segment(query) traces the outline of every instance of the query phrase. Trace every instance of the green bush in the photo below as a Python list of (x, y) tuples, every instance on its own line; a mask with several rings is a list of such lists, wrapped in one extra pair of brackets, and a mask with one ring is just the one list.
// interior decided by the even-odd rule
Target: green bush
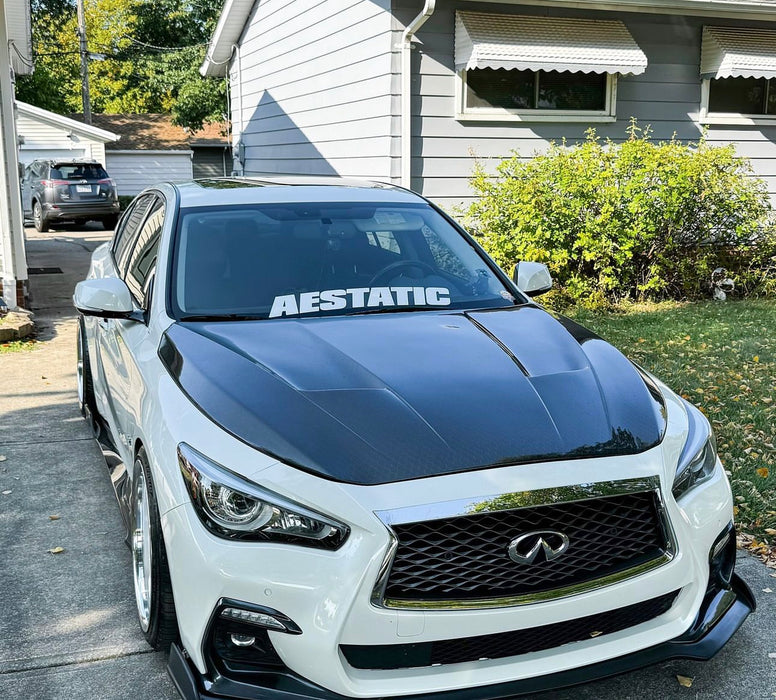
[(627, 299), (674, 299), (709, 295), (711, 271), (723, 265), (748, 294), (773, 293), (776, 243), (771, 221), (772, 211), (764, 182), (753, 177), (750, 162), (735, 155), (734, 146), (714, 147), (702, 139), (695, 143), (652, 142), (648, 129), (641, 130), (634, 121), (628, 131), (629, 138), (621, 144), (600, 140), (592, 129), (580, 145), (551, 144), (547, 153), (525, 160), (515, 154), (498, 165), (496, 178), (488, 176), (478, 162), (471, 182), (479, 198), (468, 208), (467, 217), (474, 233), (503, 269), (510, 270), (520, 259), (547, 263), (557, 283), (556, 301), (598, 306)]

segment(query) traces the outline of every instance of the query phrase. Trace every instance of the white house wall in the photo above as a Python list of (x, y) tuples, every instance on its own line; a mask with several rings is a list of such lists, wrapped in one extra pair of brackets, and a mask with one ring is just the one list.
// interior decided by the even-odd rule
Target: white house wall
[(396, 140), (396, 99), (392, 93), (390, 0), (263, 0), (257, 4), (229, 70), (234, 141), (243, 143), (245, 174), (275, 173), (335, 175), (386, 180), (398, 174), (398, 144)]
[(93, 140), (83, 135), (75, 135), (73, 139), (68, 138), (68, 130), (29, 117), (17, 111), (17, 134), (25, 139), (19, 150), (19, 161), (25, 165), (37, 158), (55, 158), (82, 157), (96, 160), (104, 164), (105, 160), (105, 150), (103, 141)]
[(119, 196), (134, 196), (147, 187), (160, 182), (179, 182), (192, 179), (192, 163), (190, 151), (108, 151), (105, 166), (108, 173), (116, 182)]
[[(413, 188), (448, 208), (472, 200), (469, 182), (476, 154), (490, 170), (514, 149), (524, 158), (545, 149), (550, 141), (566, 138), (572, 141), (583, 138), (586, 129), (594, 125), (600, 135), (621, 142), (626, 136), (626, 126), (634, 115), (642, 126), (651, 125), (655, 139), (669, 139), (675, 134), (682, 139), (694, 140), (700, 136), (703, 128), (698, 122), (701, 93), (699, 69), (702, 28), (704, 24), (767, 27), (774, 28), (776, 24), (702, 17), (620, 12), (616, 13), (510, 4), (437, 2), (436, 12), (418, 33), (419, 45), (413, 53)], [(467, 122), (455, 120), (454, 15), (456, 9), (503, 13), (533, 14), (622, 20), (648, 58), (648, 69), (643, 75), (619, 77), (617, 91), (617, 122), (608, 124), (564, 123)], [(776, 200), (776, 126), (711, 126), (707, 138), (713, 144), (735, 143), (738, 154), (751, 158), (757, 175), (765, 179), (772, 197)], [(394, 9), (401, 24), (409, 21), (418, 12), (418, 2), (411, 0), (394, 0)]]

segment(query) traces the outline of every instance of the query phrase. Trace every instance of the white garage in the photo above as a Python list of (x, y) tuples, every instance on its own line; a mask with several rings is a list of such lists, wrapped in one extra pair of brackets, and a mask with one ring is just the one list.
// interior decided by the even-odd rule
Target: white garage
[(105, 165), (105, 144), (118, 141), (121, 136), (113, 132), (80, 122), (46, 110), (21, 102), (16, 102), (16, 125), (20, 143), (19, 148), (19, 160), (24, 166), (39, 158), (63, 159), (74, 158), (84, 158), (93, 159)]

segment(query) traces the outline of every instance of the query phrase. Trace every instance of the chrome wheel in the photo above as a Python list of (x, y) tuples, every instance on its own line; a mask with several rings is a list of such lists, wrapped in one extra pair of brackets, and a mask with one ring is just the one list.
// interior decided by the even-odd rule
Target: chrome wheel
[(141, 627), (144, 632), (148, 631), (150, 623), (152, 600), (152, 550), (149, 495), (142, 463), (138, 459), (135, 463), (134, 510), (134, 530), (132, 534), (132, 548), (134, 585), (137, 608)]
[(77, 334), (77, 365), (76, 369), (77, 375), (77, 392), (79, 405), (82, 411), (85, 403), (84, 378), (84, 341), (80, 322), (79, 324)]

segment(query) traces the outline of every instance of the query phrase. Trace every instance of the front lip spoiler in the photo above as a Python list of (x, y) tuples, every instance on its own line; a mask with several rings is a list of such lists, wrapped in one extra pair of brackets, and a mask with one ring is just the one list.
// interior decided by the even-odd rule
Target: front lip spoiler
[[(695, 622), (684, 634), (673, 640), (633, 653), (591, 665), (543, 676), (493, 685), (434, 693), (397, 696), (395, 700), (507, 700), (521, 695), (559, 689), (627, 672), (672, 659), (708, 660), (712, 658), (728, 641), (757, 606), (748, 585), (734, 573), (729, 588), (707, 594)], [(333, 693), (313, 684), (290, 672), (261, 674), (267, 681), (262, 686), (232, 681), (224, 678), (219, 679), (217, 693), (213, 683), (205, 679), (184, 655), (178, 645), (172, 644), (167, 672), (184, 700), (216, 700), (223, 698), (265, 700), (346, 700), (346, 696)]]

